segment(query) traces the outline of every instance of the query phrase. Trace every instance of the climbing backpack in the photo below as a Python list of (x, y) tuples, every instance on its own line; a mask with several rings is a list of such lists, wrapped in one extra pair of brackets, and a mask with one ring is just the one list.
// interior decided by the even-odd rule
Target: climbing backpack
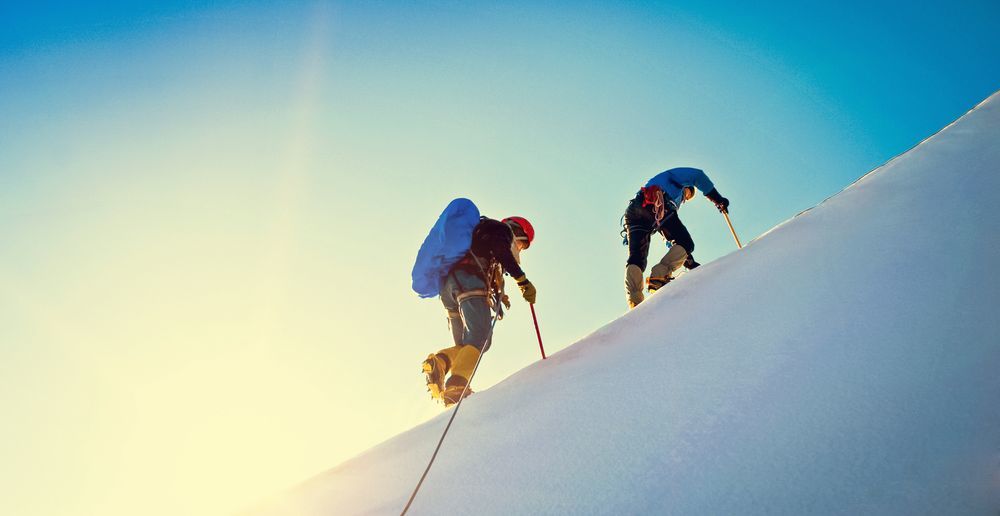
[(438, 296), (442, 280), (453, 266), (463, 258), (470, 249), (473, 231), (480, 220), (479, 210), (470, 199), (458, 198), (450, 202), (438, 218), (420, 247), (412, 271), (412, 288), (422, 298)]

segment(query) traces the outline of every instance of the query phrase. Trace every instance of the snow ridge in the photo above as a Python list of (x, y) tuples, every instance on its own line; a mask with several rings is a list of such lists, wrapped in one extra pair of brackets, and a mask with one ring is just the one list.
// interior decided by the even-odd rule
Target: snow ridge
[[(1000, 509), (1000, 363), (1000, 277), (994, 269), (1000, 262), (1000, 212), (995, 208), (1000, 179), (1000, 96), (998, 92), (950, 125), (813, 208), (782, 223), (737, 251), (686, 274), (638, 307), (543, 362), (534, 363), (499, 384), (468, 399), (409, 514), (955, 514), (996, 514)], [(388, 441), (303, 484), (254, 514), (399, 514), (450, 415), (446, 413)]]

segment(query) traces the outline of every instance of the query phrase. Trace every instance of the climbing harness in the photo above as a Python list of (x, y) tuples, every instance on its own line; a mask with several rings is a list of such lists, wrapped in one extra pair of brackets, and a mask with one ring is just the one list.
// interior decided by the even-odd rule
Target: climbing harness
[[(654, 185), (646, 187), (642, 187), (633, 202), (637, 201), (641, 195), (642, 201), (642, 208), (650, 207), (654, 216), (654, 228), (658, 228), (667, 216), (667, 201), (665, 201), (663, 190), (659, 186)], [(623, 215), (620, 220), (622, 227), (621, 233), (623, 246), (628, 246), (628, 226), (625, 221), (625, 216)], [(671, 207), (671, 215), (676, 211), (676, 205), (672, 200), (668, 202)]]
[(665, 216), (665, 207), (663, 191), (660, 187), (653, 185), (654, 186), (643, 187), (641, 191), (643, 195), (643, 202), (642, 207), (652, 206), (655, 222), (655, 227), (658, 227)]

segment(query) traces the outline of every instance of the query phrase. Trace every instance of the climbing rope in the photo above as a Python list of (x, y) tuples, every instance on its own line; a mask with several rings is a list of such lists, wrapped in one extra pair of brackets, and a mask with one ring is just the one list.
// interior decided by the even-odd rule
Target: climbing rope
[[(495, 300), (494, 305), (496, 308), (484, 345), (484, 350), (480, 353), (473, 370), (467, 382), (431, 457), (415, 488), (409, 498), (400, 516), (404, 516), (408, 511), (428, 474), (440, 450), (444, 440), (449, 431), (461, 405), (467, 395), (468, 390), (478, 369), (486, 348), (489, 347), (495, 325), (502, 312), (500, 294), (494, 292)], [(485, 269), (477, 258), (476, 262), (485, 276)]]
[(642, 207), (652, 206), (653, 213), (655, 218), (655, 227), (659, 226), (665, 217), (665, 208), (664, 195), (662, 189), (655, 185), (647, 187), (643, 187), (641, 190), (644, 196)]

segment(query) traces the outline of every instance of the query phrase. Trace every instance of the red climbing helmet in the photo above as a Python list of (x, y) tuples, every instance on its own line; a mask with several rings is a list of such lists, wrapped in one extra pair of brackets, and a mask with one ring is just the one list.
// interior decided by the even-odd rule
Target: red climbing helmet
[(502, 219), (502, 222), (506, 223), (515, 229), (515, 237), (518, 237), (516, 229), (520, 229), (520, 232), (524, 234), (520, 238), (527, 238), (527, 242), (526, 249), (533, 242), (534, 236), (534, 230), (529, 221), (522, 217), (516, 216), (513, 216)]

